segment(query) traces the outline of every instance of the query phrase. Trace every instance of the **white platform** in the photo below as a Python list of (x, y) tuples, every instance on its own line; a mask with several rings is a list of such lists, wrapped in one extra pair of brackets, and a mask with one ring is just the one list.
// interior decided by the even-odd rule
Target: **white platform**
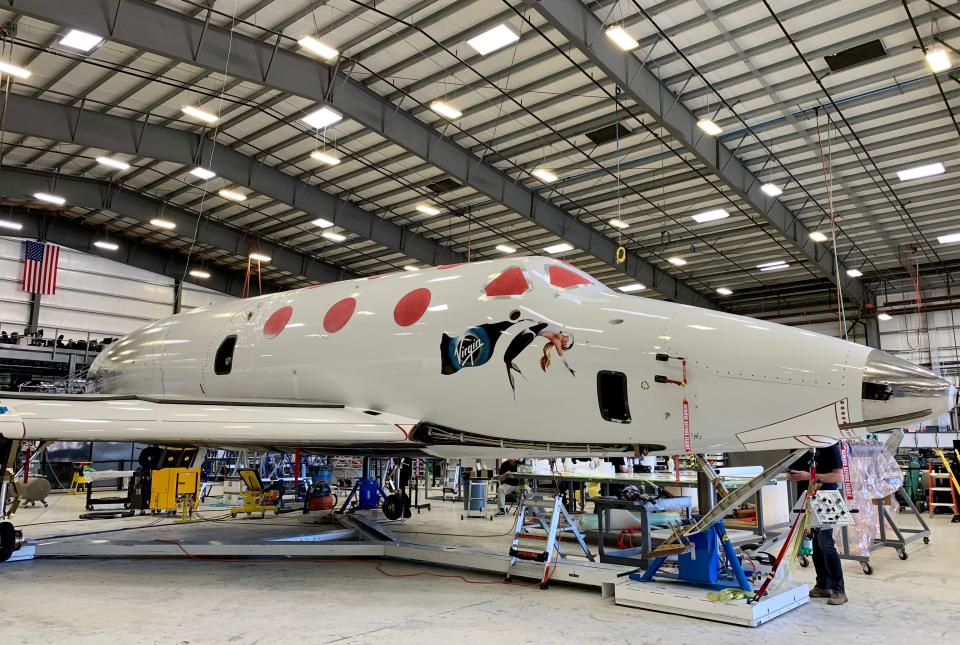
[(776, 593), (756, 603), (748, 603), (744, 600), (714, 602), (707, 599), (708, 589), (666, 581), (640, 582), (627, 579), (615, 585), (615, 603), (619, 605), (744, 626), (755, 627), (809, 602), (809, 586), (804, 583), (784, 586)]

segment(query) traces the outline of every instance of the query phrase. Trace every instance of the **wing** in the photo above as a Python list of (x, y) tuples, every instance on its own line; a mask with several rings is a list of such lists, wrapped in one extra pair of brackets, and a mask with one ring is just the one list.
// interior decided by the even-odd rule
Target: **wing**
[(281, 400), (229, 399), (219, 400), (97, 394), (43, 395), (32, 393), (1, 393), (0, 398), (0, 436), (10, 439), (96, 441), (130, 441), (146, 443), (255, 448), (286, 448), (299, 447), (318, 451), (385, 452), (396, 454), (419, 449), (407, 439), (417, 420), (380, 412), (321, 403)]

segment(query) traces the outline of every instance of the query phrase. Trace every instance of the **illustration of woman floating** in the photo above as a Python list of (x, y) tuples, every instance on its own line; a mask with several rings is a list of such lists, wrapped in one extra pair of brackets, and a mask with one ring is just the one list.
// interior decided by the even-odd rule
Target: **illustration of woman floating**
[(515, 362), (519, 355), (539, 337), (545, 340), (540, 361), (540, 367), (545, 373), (551, 364), (551, 350), (555, 350), (568, 371), (575, 377), (575, 372), (570, 366), (565, 355), (574, 345), (574, 336), (559, 326), (542, 321), (520, 320), (478, 325), (470, 328), (459, 337), (453, 337), (443, 334), (441, 344), (442, 373), (449, 375), (467, 367), (478, 367), (488, 362), (492, 356), (497, 342), (502, 334), (515, 325), (530, 323), (534, 324), (518, 333), (509, 343), (503, 357), (511, 390), (516, 399), (516, 384), (513, 372), (525, 376)]

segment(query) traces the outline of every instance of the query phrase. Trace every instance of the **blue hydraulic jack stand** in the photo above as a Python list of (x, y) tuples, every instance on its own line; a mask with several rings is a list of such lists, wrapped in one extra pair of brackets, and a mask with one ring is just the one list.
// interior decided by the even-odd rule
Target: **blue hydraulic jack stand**
[[(674, 579), (684, 583), (708, 586), (720, 589), (735, 587), (747, 592), (754, 592), (727, 534), (723, 521), (716, 522), (704, 531), (692, 534), (684, 538), (693, 544), (693, 550), (677, 556), (679, 567), (677, 574), (659, 572), (660, 568), (669, 556), (657, 556), (642, 573), (631, 573), (628, 578), (637, 581), (650, 582), (657, 576)], [(719, 554), (722, 547), (733, 578), (721, 577), (720, 558)]]
[[(362, 478), (356, 481), (351, 491), (340, 508), (340, 513), (346, 513), (350, 503), (356, 495), (359, 510), (372, 510), (380, 507), (382, 501), (390, 498), (384, 490), (379, 480), (370, 476), (369, 471), (369, 457), (364, 457)], [(384, 512), (389, 516), (393, 514), (392, 508), (390, 513), (386, 513), (386, 507)], [(400, 511), (402, 512), (402, 505)]]

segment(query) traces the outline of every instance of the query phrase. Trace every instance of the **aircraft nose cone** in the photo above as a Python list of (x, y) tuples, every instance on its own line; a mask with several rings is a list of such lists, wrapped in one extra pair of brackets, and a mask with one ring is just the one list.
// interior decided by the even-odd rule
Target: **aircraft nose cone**
[(863, 417), (865, 421), (882, 421), (870, 425), (871, 429), (901, 427), (924, 419), (935, 418), (947, 413), (956, 404), (956, 390), (950, 383), (929, 371), (910, 362), (875, 349), (868, 356), (863, 377), (862, 392)]

